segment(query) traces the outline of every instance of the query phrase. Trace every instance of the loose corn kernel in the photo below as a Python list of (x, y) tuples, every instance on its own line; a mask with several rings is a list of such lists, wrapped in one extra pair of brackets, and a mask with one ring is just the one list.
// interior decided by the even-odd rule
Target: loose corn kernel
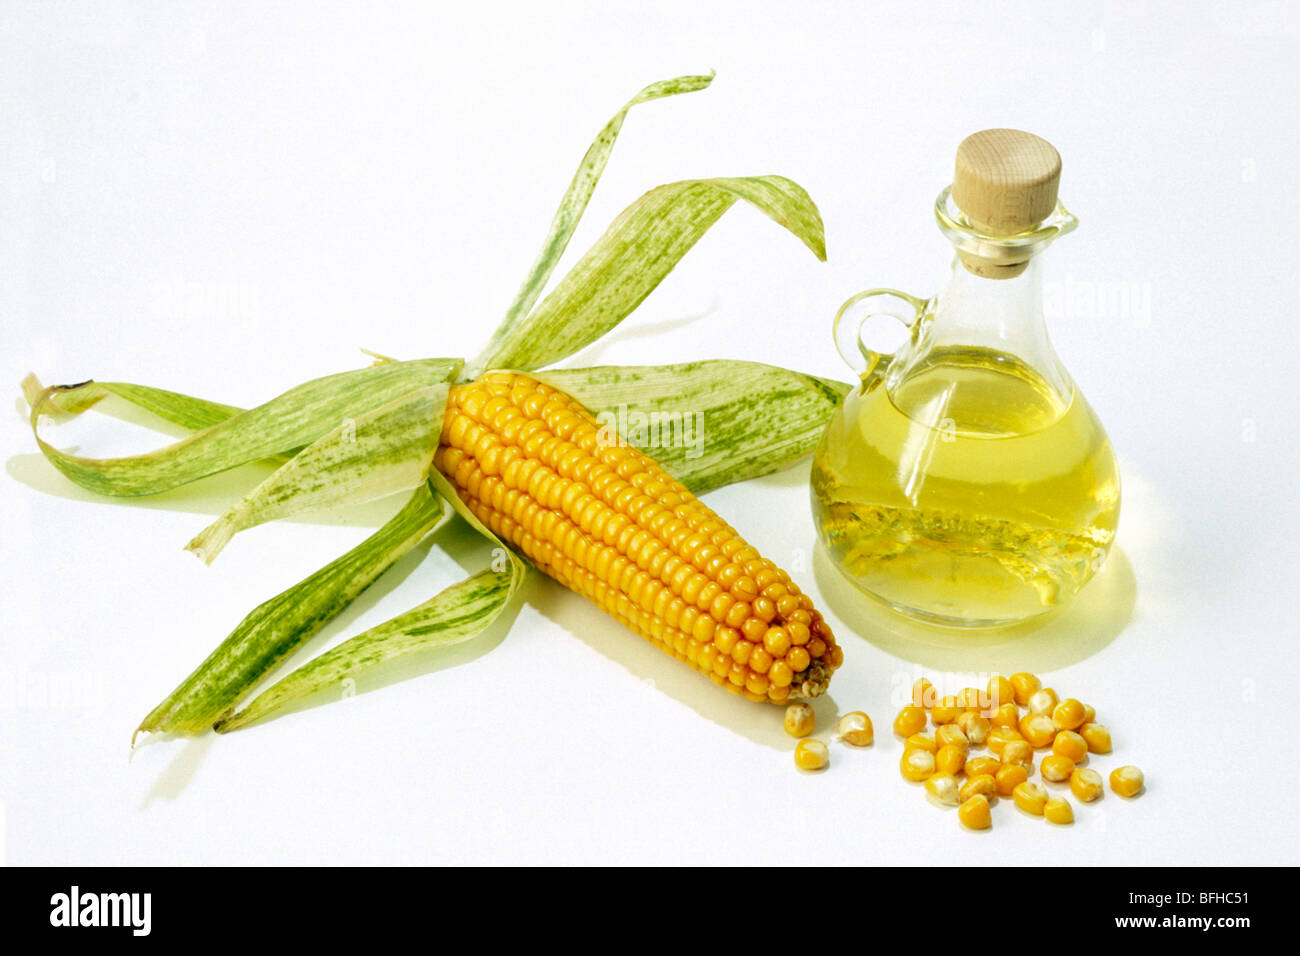
[(1007, 741), (1000, 752), (1000, 759), (1003, 764), (1018, 764), (1025, 766), (1027, 770), (1032, 770), (1033, 764), (1033, 749), (1029, 742), (1021, 739)]
[(986, 741), (991, 725), (988, 718), (976, 712), (966, 711), (959, 715), (956, 724), (970, 744), (976, 746), (982, 746)]
[(1140, 793), (1144, 786), (1144, 776), (1141, 770), (1135, 766), (1127, 765), (1115, 769), (1110, 776), (1110, 785), (1113, 792), (1124, 797), (1133, 797)]
[(1052, 782), (1061, 782), (1069, 779), (1075, 768), (1075, 764), (1070, 758), (1056, 754), (1052, 754), (1043, 758), (1040, 764), (1040, 773), (1043, 779)]
[(1000, 796), (1011, 796), (1017, 786), (1025, 782), (1028, 778), (1028, 771), (1024, 766), (1015, 764), (1002, 765), (994, 775), (997, 791)]
[(904, 778), (914, 782), (923, 781), (935, 773), (936, 769), (936, 755), (927, 750), (919, 748), (909, 748), (904, 751), (900, 761), (900, 771)]
[(1090, 705), (1085, 703), (1083, 706), (1084, 710), (1084, 723), (1094, 722), (1096, 718), (1096, 710)]
[(933, 685), (927, 678), (920, 678), (913, 684), (911, 701), (913, 705), (927, 709), (933, 706), (936, 699), (936, 693)]
[(956, 745), (945, 745), (940, 747), (934, 758), (934, 762), (936, 771), (942, 773), (956, 774), (962, 771), (966, 757), (966, 749)]
[(874, 739), (873, 725), (868, 715), (861, 711), (852, 711), (842, 716), (838, 725), (839, 738), (843, 741), (853, 746), (864, 747), (871, 745)]
[(976, 794), (959, 806), (958, 811), (958, 818), (965, 827), (975, 830), (988, 829), (991, 825), (991, 816), (988, 798), (983, 794)]
[(1044, 805), (1043, 814), (1047, 821), (1059, 825), (1068, 825), (1074, 822), (1074, 816), (1071, 804), (1064, 797), (1053, 797), (1048, 799)]
[(1067, 698), (1056, 705), (1052, 712), (1051, 718), (1059, 730), (1074, 730), (1085, 722), (1086, 713), (1083, 704), (1075, 698)]
[(1008, 679), (1013, 688), (1015, 702), (1021, 706), (1026, 706), (1031, 696), (1041, 688), (1041, 682), (1037, 676), (1026, 672), (1021, 672), (1013, 675)]
[(954, 775), (947, 773), (936, 773), (925, 780), (924, 785), (927, 799), (940, 806), (955, 806), (960, 802), (958, 798), (958, 786)]
[(1088, 752), (1096, 754), (1107, 754), (1111, 752), (1112, 744), (1110, 732), (1104, 725), (1093, 722), (1081, 724), (1077, 731), (1087, 744)]
[(1088, 750), (1086, 742), (1078, 733), (1068, 730), (1063, 730), (1057, 733), (1052, 743), (1052, 749), (1054, 753), (1068, 758), (1077, 764), (1082, 762), (1086, 758)]
[(1029, 699), (1027, 706), (1030, 714), (1050, 716), (1053, 710), (1058, 705), (1058, 696), (1052, 688), (1044, 688), (1034, 693)]
[(964, 751), (969, 748), (969, 742), (965, 735), (958, 725), (954, 723), (941, 725), (936, 728), (935, 735), (936, 744), (941, 748), (945, 746), (953, 746), (958, 747)]
[(980, 756), (967, 759), (964, 770), (968, 776), (976, 776), (985, 774), (994, 775), (1001, 765), (997, 758), (989, 756)]
[(997, 726), (990, 730), (986, 743), (989, 749), (1000, 757), (1006, 744), (1012, 741), (1024, 741), (1017, 728)]
[(1019, 730), (1023, 738), (1029, 742), (1036, 750), (1049, 746), (1053, 741), (1057, 732), (1057, 729), (1051, 718), (1044, 715), (1031, 713), (1024, 716), (1020, 721)]
[(812, 706), (805, 702), (799, 701), (788, 706), (784, 718), (784, 729), (790, 736), (798, 738), (806, 737), (813, 732), (815, 725), (815, 716)]
[(994, 776), (989, 774), (970, 775), (959, 790), (958, 797), (963, 802), (978, 794), (991, 798), (996, 795), (996, 784)]
[(897, 715), (893, 724), (894, 732), (903, 738), (920, 732), (927, 726), (927, 717), (924, 708), (909, 705), (903, 707)]
[(961, 711), (956, 697), (951, 695), (940, 698), (931, 708), (930, 716), (936, 726), (953, 723)]
[(989, 680), (987, 688), (991, 706), (995, 710), (1009, 703), (1015, 704), (1015, 688), (1007, 677), (996, 675)]
[(919, 733), (909, 736), (904, 742), (904, 749), (919, 748), (927, 751), (933, 754), (937, 752), (938, 746), (934, 738), (928, 735)]
[(963, 711), (981, 712), (988, 707), (988, 696), (975, 687), (967, 687), (960, 690), (956, 696), (958, 705)]
[(799, 769), (807, 771), (814, 771), (821, 770), (829, 764), (829, 753), (826, 744), (816, 738), (807, 738), (799, 741), (795, 748), (794, 755), (795, 764)]
[(1012, 701), (999, 706), (989, 718), (991, 727), (997, 727), (1018, 728), (1020, 717), (1019, 707)]
[(1048, 796), (1047, 791), (1038, 784), (1026, 781), (1019, 784), (1014, 788), (1012, 795), (1014, 804), (1022, 810), (1033, 815), (1043, 815)]
[(1090, 803), (1102, 796), (1104, 787), (1102, 777), (1097, 771), (1087, 768), (1078, 768), (1070, 775), (1070, 790), (1081, 802)]

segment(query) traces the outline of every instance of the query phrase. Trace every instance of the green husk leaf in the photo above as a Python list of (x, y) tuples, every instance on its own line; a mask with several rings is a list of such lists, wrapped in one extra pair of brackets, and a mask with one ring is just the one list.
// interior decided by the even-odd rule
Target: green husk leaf
[(261, 718), (290, 703), (339, 684), (398, 657), (464, 642), (485, 630), (509, 603), (524, 580), (528, 567), (523, 558), (506, 545), (471, 512), (445, 477), (434, 469), (428, 483), (483, 537), (495, 545), (491, 567), (441, 592), (437, 596), (406, 613), (350, 639), (303, 665), (254, 699), (244, 710), (226, 715), (215, 725), (218, 732), (229, 732)]
[(430, 600), (409, 611), (352, 638), (303, 665), (254, 698), (246, 707), (214, 725), (218, 733), (230, 732), (262, 718), (292, 702), (344, 684), (389, 661), (418, 652), (460, 644), (478, 635), (500, 615), (513, 592), (512, 572), (485, 570), (445, 589)]
[(632, 98), (603, 128), (587, 150), (558, 208), (541, 249), (502, 322), (474, 364), (475, 374), (482, 370), (533, 307), (563, 254), (603, 172), (628, 112), (636, 105), (660, 98), (707, 88), (714, 78), (710, 76), (682, 76), (648, 85)]
[(351, 551), (253, 610), (211, 655), (141, 722), (137, 732), (195, 734), (209, 728), (215, 720), (235, 706), (260, 680), (351, 603), (388, 568), (409, 551), (450, 513), (446, 501), (426, 483), (420, 486), (393, 518)]
[(834, 411), (851, 385), (766, 364), (729, 360), (708, 360), (664, 366), (610, 366), (537, 372), (532, 374), (579, 400), (609, 428), (656, 459), (666, 470), (696, 493), (777, 471), (815, 449)]
[(770, 176), (683, 181), (654, 188), (624, 210), (599, 240), (526, 319), (504, 333), (485, 357), (483, 366), (532, 370), (557, 362), (597, 340), (631, 313), (673, 268), (691, 247), (739, 198), (745, 200), (796, 235), (821, 259), (825, 259), (823, 227), (817, 208), (806, 192), (790, 179)]
[(186, 547), (209, 564), (235, 533), (269, 520), (346, 503), (361, 503), (417, 486), (427, 479), (439, 441), (449, 386), (445, 383), (416, 389), (380, 407), (341, 423), (287, 462), (199, 534)]
[[(162, 419), (193, 431), (201, 431), (244, 412), (243, 408), (210, 401), (171, 391), (129, 383), (89, 381), (78, 386), (69, 386), (64, 390), (49, 394), (49, 401), (58, 411), (68, 414), (77, 414), (91, 407), (110, 394), (120, 398)], [(34, 407), (46, 390), (33, 373), (22, 381), (22, 388), (29, 407)]]
[[(256, 408), (229, 417), (175, 443), (143, 455), (106, 459), (87, 458), (61, 452), (40, 438), (37, 428), (39, 417), (57, 395), (74, 410), (103, 397), (97, 382), (46, 388), (31, 405), (31, 421), (36, 440), (48, 460), (76, 484), (98, 493), (117, 496), (140, 496), (166, 491), (206, 476), (308, 445), (338, 425), (421, 387), (444, 381), (461, 370), (460, 359), (430, 359), (387, 363), (309, 381)], [(172, 415), (191, 418), (205, 414), (194, 401), (165, 400), (155, 391), (136, 386), (123, 391)], [(84, 390), (81, 398), (68, 398), (71, 392)], [(206, 414), (215, 414), (217, 409), (208, 407)]]

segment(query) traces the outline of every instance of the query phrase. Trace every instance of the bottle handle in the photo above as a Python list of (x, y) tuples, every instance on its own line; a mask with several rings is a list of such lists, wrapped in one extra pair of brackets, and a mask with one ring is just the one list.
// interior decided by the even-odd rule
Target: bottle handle
[[(862, 328), (868, 320), (880, 317), (893, 318), (910, 329), (924, 312), (927, 301), (896, 290), (886, 289), (872, 289), (854, 295), (843, 303), (835, 316), (833, 333), (837, 350), (847, 365), (864, 378), (875, 372), (881, 360), (888, 357), (866, 347), (861, 340)], [(856, 322), (845, 322), (846, 316), (850, 309), (864, 303), (866, 307)]]

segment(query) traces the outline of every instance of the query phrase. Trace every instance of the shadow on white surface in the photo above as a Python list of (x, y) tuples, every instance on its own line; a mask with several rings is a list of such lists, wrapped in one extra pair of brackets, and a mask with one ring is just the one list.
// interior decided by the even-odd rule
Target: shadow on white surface
[(182, 747), (172, 760), (157, 777), (138, 809), (144, 810), (158, 800), (173, 801), (179, 798), (195, 777), (202, 761), (211, 747), (216, 736), (211, 732), (198, 737), (186, 738), (151, 738), (141, 745), (166, 745), (169, 740), (179, 741)]
[(911, 620), (875, 601), (851, 584), (832, 563), (823, 547), (817, 546), (813, 563), (818, 588), (828, 607), (845, 626), (840, 630), (852, 633), (897, 658), (937, 670), (954, 672), (1017, 671), (1052, 671), (1086, 659), (1106, 647), (1120, 635), (1132, 617), (1138, 589), (1132, 566), (1121, 548), (1113, 548), (1104, 566), (1071, 603), (1052, 613), (1012, 627), (964, 630), (937, 626)]

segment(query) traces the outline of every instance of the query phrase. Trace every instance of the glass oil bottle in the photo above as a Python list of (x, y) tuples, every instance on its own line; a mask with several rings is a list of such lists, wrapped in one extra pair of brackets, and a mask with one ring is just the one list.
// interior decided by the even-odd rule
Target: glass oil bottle
[[(1054, 353), (1044, 323), (1039, 252), (1078, 223), (1056, 200), (1061, 163), (1055, 148), (1038, 137), (1016, 130), (987, 130), (967, 138), (958, 149), (954, 183), (941, 192), (934, 209), (941, 230), (957, 250), (944, 290), (928, 302), (891, 290), (869, 290), (846, 301), (836, 319), (836, 345), (862, 378), (838, 409), (815, 455), (812, 472), (812, 504), (819, 535), (834, 564), (861, 590), (906, 615), (942, 625), (985, 627), (1015, 623), (1055, 609), (1070, 600), (1100, 568), (1112, 544), (1120, 515), (1120, 483), (1115, 455), (1102, 425)], [(881, 356), (861, 344), (861, 329), (867, 319), (889, 315), (911, 327), (908, 341), (892, 355)]]

